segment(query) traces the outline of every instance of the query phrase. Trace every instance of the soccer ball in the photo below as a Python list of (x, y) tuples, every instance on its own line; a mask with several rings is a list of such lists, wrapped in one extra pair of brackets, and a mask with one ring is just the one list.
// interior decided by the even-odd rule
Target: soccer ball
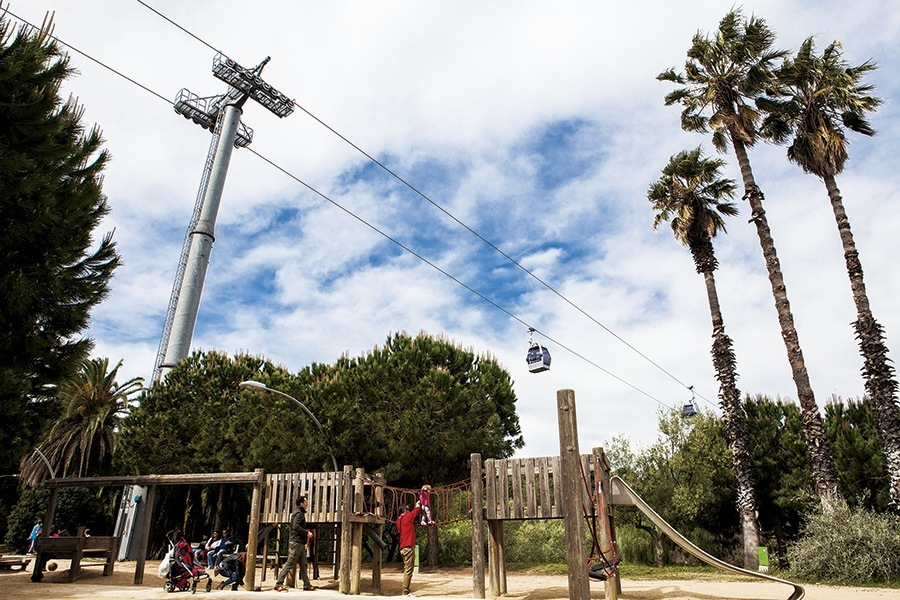
[(55, 571), (58, 567), (58, 563), (51, 561), (49, 562), (48, 562), (46, 566), (47, 570), (51, 571)]

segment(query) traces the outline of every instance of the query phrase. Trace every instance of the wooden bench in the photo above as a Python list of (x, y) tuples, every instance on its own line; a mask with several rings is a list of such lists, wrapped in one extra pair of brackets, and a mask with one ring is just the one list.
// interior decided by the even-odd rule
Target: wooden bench
[(31, 561), (30, 557), (22, 555), (6, 555), (4, 556), (0, 556), (0, 569), (7, 570), (12, 570), (14, 567), (18, 567), (20, 571), (25, 569)]
[[(34, 571), (31, 580), (37, 582), (43, 579), (43, 568), (50, 559), (71, 559), (67, 582), (73, 582), (80, 576), (81, 568), (85, 566), (103, 566), (103, 576), (112, 575), (118, 550), (119, 538), (106, 536), (84, 537), (84, 528), (80, 527), (76, 536), (62, 536), (54, 538), (42, 537), (38, 539)], [(86, 557), (106, 559), (101, 563), (82, 564), (82, 559)]]

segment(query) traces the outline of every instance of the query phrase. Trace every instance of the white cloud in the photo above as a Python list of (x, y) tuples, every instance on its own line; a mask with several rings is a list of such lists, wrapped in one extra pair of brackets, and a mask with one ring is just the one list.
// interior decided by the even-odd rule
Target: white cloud
[[(679, 108), (662, 106), (671, 85), (654, 80), (659, 71), (682, 64), (694, 32), (713, 29), (729, 6), (713, 0), (679, 4), (646, 0), (613, 5), (585, 0), (557, 2), (259, 2), (159, 0), (150, 4), (247, 67), (271, 55), (263, 77), (343, 135), (386, 164), (677, 378), (715, 402), (716, 388), (709, 357), (710, 325), (702, 279), (667, 228), (654, 235), (646, 190), (672, 153), (709, 142), (678, 129)], [(250, 103), (241, 118), (256, 131), (252, 148), (556, 339), (552, 371), (538, 376), (526, 372), (526, 328), (411, 256), (246, 150), (236, 150), (228, 173), (194, 346), (264, 354), (296, 371), (312, 361), (331, 362), (344, 352), (359, 354), (382, 342), (390, 332), (425, 330), (495, 354), (515, 378), (527, 457), (557, 453), (555, 399), (557, 389), (576, 389), (583, 451), (623, 431), (639, 443), (654, 438), (659, 402), (676, 407), (690, 398), (687, 390), (558, 297), (546, 291), (420, 198), (373, 167), (362, 155), (300, 110), (283, 120)], [(175, 114), (168, 104), (73, 53), (80, 75), (65, 86), (85, 104), (85, 120), (101, 125), (113, 156), (104, 187), (113, 210), (104, 227), (114, 228), (124, 260), (109, 298), (95, 310), (91, 331), (98, 354), (125, 358), (124, 375), (149, 377), (175, 268), (209, 146), (209, 134)], [(840, 38), (851, 63), (874, 57), (881, 67), (871, 77), (887, 103), (873, 119), (879, 136), (853, 140), (847, 171), (839, 179), (860, 251), (873, 307), (896, 351), (900, 320), (896, 307), (900, 180), (894, 166), (900, 119), (897, 112), (900, 15), (876, 5), (760, 0), (743, 6), (770, 21), (782, 47), (795, 47), (809, 34), (819, 34), (821, 45)], [(833, 219), (822, 184), (784, 161), (784, 149), (761, 146), (751, 151), (817, 397), (862, 394), (858, 354), (849, 324), (855, 317)], [(95, 0), (52, 0), (58, 36), (171, 100), (182, 86), (204, 96), (224, 90), (210, 72), (213, 51), (136, 3)], [(742, 391), (795, 396), (755, 231), (743, 213), (716, 242), (719, 292), (728, 332), (734, 340)], [(575, 125), (563, 155), (550, 162), (550, 146), (533, 144), (563, 124)], [(13, 11), (39, 23), (44, 8), (26, 5)], [(624, 384), (557, 345), (564, 345), (632, 384)], [(732, 155), (727, 155), (728, 175), (740, 179)]]

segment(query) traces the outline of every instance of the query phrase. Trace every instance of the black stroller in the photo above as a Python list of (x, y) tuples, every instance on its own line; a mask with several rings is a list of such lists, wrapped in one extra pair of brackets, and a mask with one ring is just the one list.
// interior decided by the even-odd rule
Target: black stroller
[(160, 576), (165, 577), (164, 589), (168, 592), (183, 591), (189, 590), (195, 594), (201, 581), (206, 580), (205, 590), (210, 593), (212, 586), (212, 579), (201, 564), (196, 559), (192, 548), (184, 539), (180, 532), (176, 530), (167, 534), (167, 539), (169, 543), (169, 550), (160, 567)]

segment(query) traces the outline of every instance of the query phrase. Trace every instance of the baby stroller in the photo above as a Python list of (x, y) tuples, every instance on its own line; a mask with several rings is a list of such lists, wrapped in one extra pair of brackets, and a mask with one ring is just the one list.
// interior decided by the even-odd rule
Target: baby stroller
[(176, 530), (168, 533), (169, 550), (160, 566), (159, 572), (160, 576), (165, 578), (164, 588), (167, 592), (184, 591), (190, 590), (192, 594), (196, 592), (198, 585), (202, 580), (206, 580), (205, 590), (210, 593), (212, 586), (212, 580), (203, 567), (196, 559), (192, 548), (184, 539), (180, 532)]

